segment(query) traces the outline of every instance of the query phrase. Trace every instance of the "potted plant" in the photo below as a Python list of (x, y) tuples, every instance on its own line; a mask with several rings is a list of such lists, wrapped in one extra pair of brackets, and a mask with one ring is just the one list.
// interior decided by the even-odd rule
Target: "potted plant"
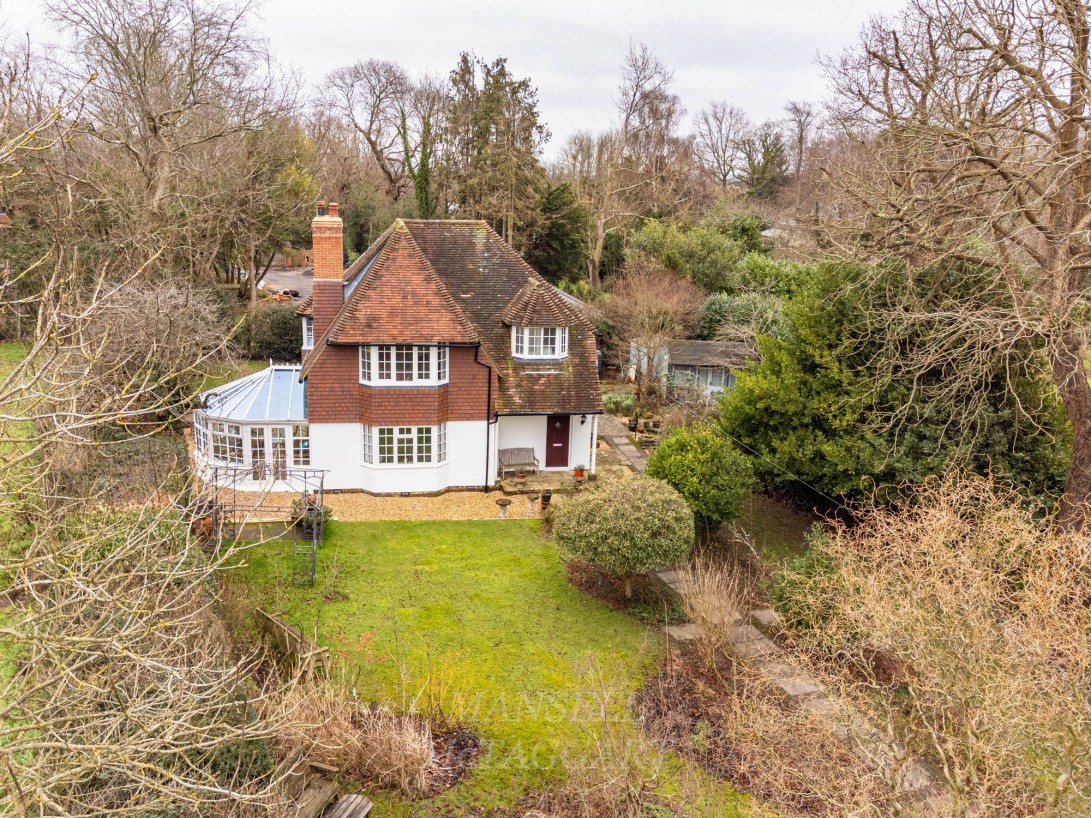
[(638, 427), (640, 411), (636, 410), (630, 419), (628, 424), (628, 428), (630, 432), (636, 432)]
[(332, 509), (327, 505), (320, 506), (309, 498), (305, 501), (295, 500), (292, 504), (292, 512), (295, 524), (301, 527), (304, 539), (313, 537), (316, 529), (319, 525), (329, 521), (332, 516)]
[(586, 468), (582, 463), (574, 468), (574, 476), (577, 482), (583, 482), (586, 478)]
[(523, 470), (517, 470), (515, 473), (515, 480), (516, 484), (525, 484), (527, 479), (527, 473)]

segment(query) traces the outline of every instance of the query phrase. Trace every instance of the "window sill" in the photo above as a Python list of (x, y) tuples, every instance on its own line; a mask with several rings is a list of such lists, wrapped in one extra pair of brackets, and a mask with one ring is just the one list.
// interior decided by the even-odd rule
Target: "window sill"
[(426, 389), (449, 385), (449, 381), (435, 382), (420, 381), (408, 382), (370, 382), (360, 380), (357, 384), (364, 386), (383, 389), (396, 388), (419, 388)]
[(520, 361), (558, 361), (567, 360), (568, 354), (552, 356), (536, 356), (522, 355), (513, 353), (513, 359)]
[(403, 464), (393, 463), (389, 464), (361, 463), (364, 468), (380, 471), (399, 469), (433, 469), (448, 466), (449, 460), (437, 463), (421, 463)]

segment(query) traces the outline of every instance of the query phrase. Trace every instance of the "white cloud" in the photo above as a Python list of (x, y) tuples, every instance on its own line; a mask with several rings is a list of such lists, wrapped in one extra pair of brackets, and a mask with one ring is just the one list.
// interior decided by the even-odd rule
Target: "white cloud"
[[(503, 55), (516, 76), (529, 76), (538, 87), (541, 113), (554, 136), (550, 154), (576, 129), (607, 127), (622, 56), (630, 39), (647, 43), (675, 72), (675, 88), (688, 112), (695, 112), (711, 100), (724, 99), (744, 107), (754, 119), (778, 118), (787, 100), (819, 100), (825, 96), (825, 83), (815, 62), (817, 54), (835, 54), (852, 43), (869, 15), (895, 12), (904, 0), (723, 0), (719, 2), (687, 0), (547, 0), (529, 3), (512, 0), (402, 0), (394, 3), (363, 0), (269, 0), (260, 7), (259, 31), (267, 37), (278, 59), (299, 69), (308, 81), (318, 84), (333, 68), (370, 57), (395, 60), (414, 72), (448, 73), (463, 50), (470, 50), (487, 60)], [(49, 36), (39, 0), (0, 1), (0, 15), (15, 32), (29, 29), (36, 38)]]

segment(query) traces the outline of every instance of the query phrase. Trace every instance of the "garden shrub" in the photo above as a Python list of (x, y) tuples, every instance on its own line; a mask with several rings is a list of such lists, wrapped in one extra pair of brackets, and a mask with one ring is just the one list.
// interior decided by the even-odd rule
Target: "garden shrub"
[(302, 342), (302, 327), (294, 306), (275, 303), (260, 305), (246, 325), (245, 336), (250, 357), (257, 359), (271, 359), (275, 361), (288, 362), (299, 361)]
[(706, 424), (675, 428), (661, 439), (659, 445), (648, 461), (647, 474), (665, 481), (680, 493), (689, 506), (705, 525), (713, 528), (740, 515), (754, 480), (753, 468), (748, 457), (737, 450), (730, 440), (715, 428)]
[(631, 415), (634, 407), (634, 402), (633, 395), (626, 393), (608, 393), (603, 396), (603, 404), (607, 413), (617, 415)]
[(687, 558), (694, 545), (694, 528), (693, 515), (682, 496), (665, 482), (645, 476), (635, 476), (628, 479), (608, 482), (574, 496), (558, 506), (554, 512), (553, 531), (559, 545), (568, 552), (625, 581), (625, 596), (631, 597), (633, 575), (680, 564)]

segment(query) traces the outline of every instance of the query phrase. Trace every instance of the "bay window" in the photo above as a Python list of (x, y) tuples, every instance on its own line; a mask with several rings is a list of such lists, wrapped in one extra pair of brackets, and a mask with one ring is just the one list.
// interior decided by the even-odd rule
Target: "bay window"
[(381, 427), (363, 426), (363, 459), (366, 464), (385, 466), (436, 464), (446, 462), (446, 423), (436, 426), (387, 426)]
[(448, 382), (448, 347), (444, 345), (366, 345), (360, 347), (359, 371), (360, 383), (372, 385), (440, 385)]
[(567, 346), (568, 334), (567, 327), (512, 327), (512, 347), (514, 356), (522, 358), (562, 358), (567, 356)]

